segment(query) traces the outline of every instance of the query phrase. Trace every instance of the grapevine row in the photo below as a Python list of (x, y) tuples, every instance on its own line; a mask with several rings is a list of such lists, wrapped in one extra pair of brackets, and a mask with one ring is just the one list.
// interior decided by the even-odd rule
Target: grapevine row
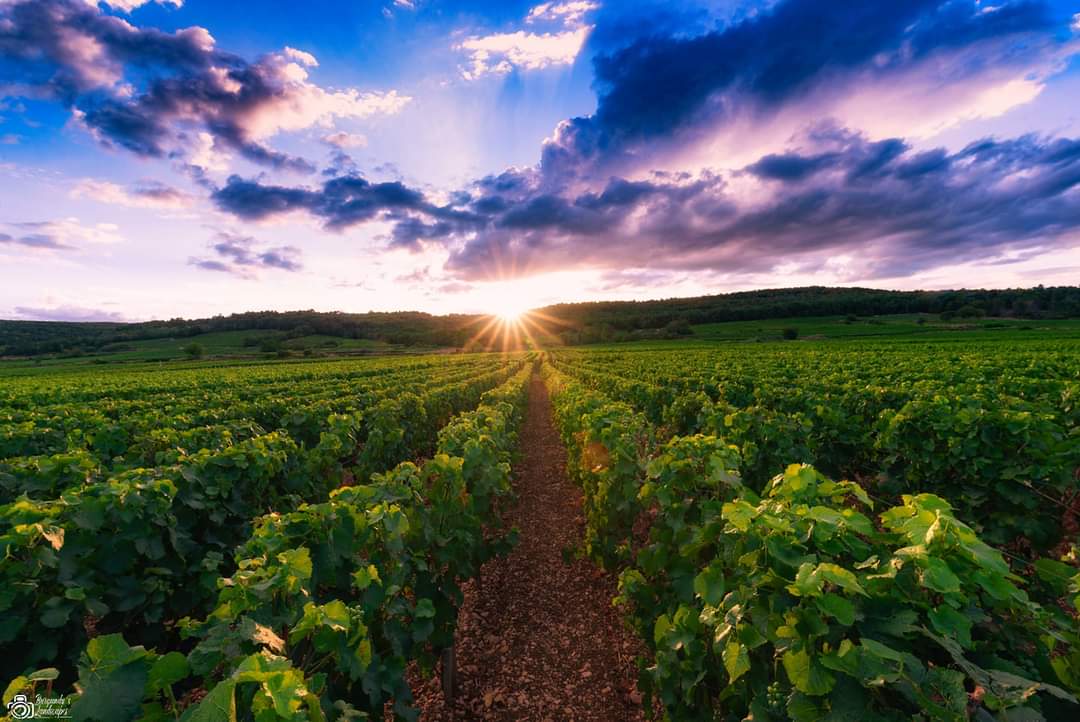
[[(1067, 719), (1080, 712), (1080, 637), (1075, 620), (1080, 578), (1073, 567), (1044, 559), (1037, 578), (1023, 579), (939, 495), (911, 492), (884, 504), (854, 482), (833, 482), (808, 464), (793, 464), (760, 486), (743, 483), (747, 435), (738, 446), (724, 436), (726, 425), (709, 434), (672, 435), (630, 404), (613, 399), (547, 364), (543, 372), (552, 392), (558, 426), (567, 445), (570, 471), (585, 491), (586, 552), (620, 574), (618, 604), (651, 651), (641, 676), (649, 704), (658, 703), (672, 720), (818, 720), (967, 719), (981, 715), (1013, 719)], [(1033, 597), (1064, 601), (1039, 605)]]

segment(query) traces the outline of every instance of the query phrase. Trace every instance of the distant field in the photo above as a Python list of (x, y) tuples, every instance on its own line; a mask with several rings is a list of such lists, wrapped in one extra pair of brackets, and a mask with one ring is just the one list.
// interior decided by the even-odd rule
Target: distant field
[(84, 365), (88, 364), (175, 361), (192, 358), (185, 349), (194, 343), (202, 347), (203, 357), (212, 359), (237, 358), (276, 358), (282, 350), (291, 355), (329, 356), (394, 352), (402, 347), (380, 341), (317, 335), (288, 338), (284, 332), (269, 330), (265, 331), (230, 331), (201, 334), (189, 337), (152, 339), (111, 343), (97, 351), (74, 356), (43, 359), (39, 362), (20, 360), (5, 361), (4, 366), (41, 365)]
[[(890, 342), (946, 342), (987, 340), (1080, 339), (1080, 319), (1044, 320), (993, 318), (942, 320), (936, 315), (905, 314), (848, 318), (844, 316), (807, 317), (714, 323), (691, 326), (691, 333), (682, 342), (705, 344), (716, 342), (784, 342), (784, 330), (793, 329), (799, 342), (857, 340)], [(220, 364), (231, 360), (276, 359), (280, 357), (327, 357), (398, 353), (416, 354), (433, 351), (433, 347), (402, 346), (368, 339), (355, 339), (324, 335), (310, 335), (290, 338), (285, 332), (269, 330), (214, 332), (193, 336), (111, 343), (97, 351), (78, 355), (0, 362), (1, 373), (16, 374), (23, 368), (79, 367), (114, 363), (167, 362), (174, 364), (195, 360), (184, 350), (193, 343), (202, 347), (202, 359)], [(663, 341), (635, 341), (616, 345), (621, 347), (664, 346)]]
[(259, 346), (264, 343), (278, 344), (286, 350), (301, 351), (308, 349), (331, 350), (336, 352), (383, 349), (390, 348), (388, 344), (366, 339), (352, 339), (315, 335), (286, 339), (284, 333), (276, 331), (231, 331), (203, 334), (186, 338), (153, 339), (112, 344), (101, 349), (105, 353), (96, 355), (108, 355), (111, 360), (150, 360), (179, 358), (188, 356), (184, 349), (192, 343), (197, 343), (204, 347), (206, 356), (238, 355), (257, 355), (261, 353), (276, 353), (276, 351), (263, 351)]
[(901, 315), (857, 317), (852, 321), (843, 316), (812, 317), (729, 322), (692, 326), (693, 338), (704, 340), (723, 340), (766, 341), (782, 339), (784, 329), (796, 329), (800, 340), (830, 339), (875, 338), (894, 340), (965, 340), (1001, 338), (1018, 339), (1031, 337), (1080, 338), (1080, 319), (1044, 320), (989, 318), (943, 321), (932, 315), (907, 314)]

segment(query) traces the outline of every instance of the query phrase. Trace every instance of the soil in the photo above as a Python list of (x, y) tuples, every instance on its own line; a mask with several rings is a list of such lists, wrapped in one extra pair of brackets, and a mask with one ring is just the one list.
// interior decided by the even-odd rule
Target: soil
[(610, 603), (616, 592), (616, 578), (574, 554), (582, 539), (584, 527), (580, 490), (569, 480), (565, 469), (566, 449), (553, 425), (550, 397), (538, 375), (530, 382), (528, 411), (520, 436), (521, 457), (515, 468), (516, 504), (506, 512), (509, 522), (519, 528), (519, 543), (508, 556), (493, 560), (482, 568), (480, 578), (466, 584), (456, 640), (456, 688), (452, 702), (445, 701), (437, 676), (414, 687), (422, 720), (443, 721), (453, 720), (630, 722), (644, 719), (636, 684), (636, 659), (642, 648)]

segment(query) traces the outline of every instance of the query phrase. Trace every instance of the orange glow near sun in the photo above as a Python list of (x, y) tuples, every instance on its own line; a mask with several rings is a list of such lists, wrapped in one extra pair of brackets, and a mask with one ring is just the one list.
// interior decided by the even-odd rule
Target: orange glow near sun
[(506, 306), (491, 315), (477, 317), (475, 331), (465, 345), (466, 349), (476, 351), (510, 351), (530, 349), (538, 349), (562, 343), (553, 332), (557, 327), (569, 325), (562, 321), (534, 310)]
[(505, 324), (516, 324), (521, 322), (522, 317), (528, 313), (528, 309), (511, 304), (496, 310), (495, 315)]

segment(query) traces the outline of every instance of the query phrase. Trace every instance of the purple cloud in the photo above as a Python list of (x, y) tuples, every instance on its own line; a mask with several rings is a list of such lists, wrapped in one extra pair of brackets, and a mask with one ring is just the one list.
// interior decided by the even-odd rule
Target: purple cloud
[(189, 258), (189, 265), (208, 271), (228, 273), (246, 278), (254, 278), (258, 269), (273, 269), (295, 272), (302, 270), (301, 251), (294, 246), (281, 246), (269, 248), (258, 248), (254, 238), (219, 230), (214, 241), (209, 244), (209, 248), (216, 254), (218, 258)]
[[(148, 157), (163, 157), (194, 152), (200, 133), (209, 136), (214, 146), (234, 151), (251, 161), (278, 169), (312, 172), (315, 168), (309, 161), (273, 150), (263, 141), (279, 131), (298, 130), (338, 117), (365, 117), (373, 114), (397, 112), (409, 99), (392, 92), (327, 91), (308, 81), (308, 69), (318, 64), (311, 54), (288, 47), (250, 62), (217, 48), (213, 37), (204, 28), (192, 27), (169, 33), (151, 28), (139, 28), (82, 0), (26, 0), (0, 4), (0, 84), (9, 95), (56, 99), (71, 109), (77, 120), (105, 144)], [(201, 130), (194, 136), (185, 129), (192, 126)]]
[(14, 310), (17, 320), (81, 322), (124, 322), (128, 320), (122, 313), (94, 308), (68, 305), (53, 307), (38, 307), (16, 306)]

